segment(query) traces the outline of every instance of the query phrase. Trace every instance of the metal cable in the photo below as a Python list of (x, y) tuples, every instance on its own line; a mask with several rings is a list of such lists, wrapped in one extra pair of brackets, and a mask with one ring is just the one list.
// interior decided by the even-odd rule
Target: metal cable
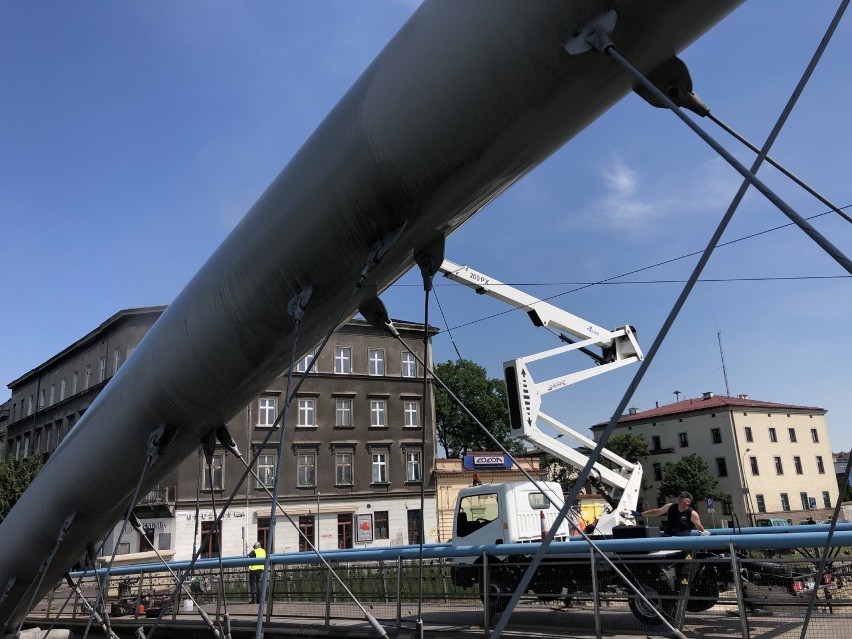
[[(703, 139), (743, 175), (744, 180), (694, 268), (689, 280), (682, 291), (604, 430), (600, 434), (597, 446), (590, 454), (588, 462), (578, 477), (557, 517), (556, 526), (564, 519), (570, 504), (575, 501), (583, 484), (589, 476), (592, 466), (600, 456), (601, 452), (683, 306), (750, 185), (754, 186), (804, 230), (806, 225), (816, 235), (823, 239), (813, 228), (754, 176), (780, 132), (812, 73), (815, 63), (813, 59), (784, 108), (752, 166), (752, 172), (748, 171), (717, 143), (705, 133), (670, 100), (618, 53), (609, 38), (598, 28), (597, 33), (601, 38), (602, 44), (591, 43), (595, 48), (620, 62), (642, 85), (686, 123)], [(537, 550), (532, 562), (525, 572), (506, 609), (496, 625), (492, 637), (499, 638), (507, 623), (508, 619), (550, 544), (553, 536), (549, 533)], [(851, 273), (852, 265), (845, 256), (829, 253)], [(821, 241), (809, 233), (813, 239), (822, 245)], [(683, 636), (679, 630), (675, 630), (676, 635)], [(825, 41), (819, 46), (824, 49)]]

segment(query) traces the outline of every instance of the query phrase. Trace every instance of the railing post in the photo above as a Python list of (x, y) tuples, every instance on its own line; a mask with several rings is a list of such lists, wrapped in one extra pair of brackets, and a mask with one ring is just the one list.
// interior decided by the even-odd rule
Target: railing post
[(602, 639), (602, 633), (600, 611), (600, 606), (597, 574), (596, 565), (596, 558), (594, 548), (590, 547), (590, 563), (593, 600), (594, 619), (595, 629), (595, 635), (597, 639)]
[(487, 638), (489, 634), (490, 622), (490, 580), (488, 556), (486, 552), (482, 552), (482, 572), (480, 584), (480, 590), (482, 593), (484, 621), (484, 636)]
[(738, 604), (738, 608), (741, 625), (742, 639), (746, 639), (750, 636), (746, 612), (747, 612), (744, 597), (741, 579), (740, 567), (733, 542), (728, 544), (731, 560), (732, 579), (733, 579)]
[(396, 596), (397, 605), (396, 614), (396, 623), (398, 633), (401, 629), (402, 597), (402, 587), (403, 561), (401, 555), (397, 557), (397, 573)]
[(270, 578), (268, 584), (268, 591), (266, 603), (267, 607), (266, 614), (266, 623), (270, 623), (271, 621), (273, 609), (275, 593), (275, 584), (276, 572), (274, 564), (270, 563)]
[(332, 594), (333, 588), (332, 573), (331, 569), (332, 561), (328, 560), (329, 569), (325, 572), (327, 573), (326, 594), (326, 601), (325, 616), (324, 620), (325, 626), (330, 626), (331, 604)]

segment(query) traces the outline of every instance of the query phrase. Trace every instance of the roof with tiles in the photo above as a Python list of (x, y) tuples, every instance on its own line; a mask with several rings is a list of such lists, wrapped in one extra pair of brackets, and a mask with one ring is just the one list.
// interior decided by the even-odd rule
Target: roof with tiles
[[(711, 410), (728, 408), (739, 409), (765, 410), (775, 412), (805, 412), (826, 414), (826, 408), (769, 402), (751, 399), (744, 395), (734, 397), (720, 396), (707, 392), (704, 397), (691, 398), (646, 410), (624, 415), (619, 420), (619, 424), (637, 421), (643, 421)], [(605, 427), (608, 422), (593, 425), (592, 430)]]

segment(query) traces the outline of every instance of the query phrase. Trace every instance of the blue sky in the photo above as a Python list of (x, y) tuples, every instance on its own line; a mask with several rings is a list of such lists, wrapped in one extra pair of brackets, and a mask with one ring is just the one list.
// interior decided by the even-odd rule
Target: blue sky
[[(5, 385), (81, 337), (121, 308), (170, 303), (356, 78), (417, 7), (414, 1), (186, 2), (5, 2), (0, 5), (0, 186), (6, 309), (0, 317), (0, 378)], [(543, 297), (562, 294), (553, 303), (603, 326), (634, 325), (646, 350), (680, 291), (697, 258), (688, 257), (602, 285), (573, 289), (703, 249), (739, 184), (739, 177), (675, 118), (630, 95), (448, 239), (447, 257)], [(824, 407), (834, 450), (852, 448), (852, 411), (845, 337), (852, 308), (849, 277), (797, 228), (784, 228), (718, 249), (703, 276), (718, 280), (699, 283), (631, 403), (642, 410), (707, 391), (726, 393), (716, 332), (722, 333), (730, 392), (768, 401)], [(690, 68), (697, 91), (719, 117), (759, 146), (785, 103), (836, 9), (835, 1), (752, 0), (681, 55)], [(842, 207), (852, 203), (849, 175), (852, 17), (846, 17), (774, 149), (776, 157)], [(500, 377), (502, 361), (556, 345), (518, 313), (500, 314), (504, 306), (439, 279), (435, 288), (447, 325), (433, 300), (430, 321), (445, 330), (435, 340), (435, 360), (455, 358), (450, 333), (460, 353)], [(548, 397), (544, 410), (579, 430), (609, 418), (635, 370), (635, 366)], [(722, 241), (730, 241), (786, 224), (788, 219), (753, 192), (747, 197)], [(394, 318), (424, 319), (419, 277), (408, 275), (383, 296)], [(804, 217), (821, 214), (826, 208), (768, 169), (760, 175)], [(812, 223), (849, 255), (852, 251), (852, 225), (830, 213)], [(700, 122), (732, 150), (738, 145), (704, 120)], [(737, 150), (738, 158), (750, 165), (751, 154)]]

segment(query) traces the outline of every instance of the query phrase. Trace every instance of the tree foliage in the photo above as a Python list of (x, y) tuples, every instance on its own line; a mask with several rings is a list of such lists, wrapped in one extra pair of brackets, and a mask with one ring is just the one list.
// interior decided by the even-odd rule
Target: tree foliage
[[(620, 434), (607, 439), (606, 448), (610, 451), (631, 462), (638, 462), (641, 458), (651, 454), (647, 442), (644, 437), (630, 433)], [(612, 467), (615, 465), (603, 459), (603, 461), (606, 465)]]
[(710, 475), (708, 464), (696, 454), (690, 454), (675, 462), (668, 462), (663, 467), (659, 496), (661, 500), (678, 495), (682, 491), (688, 491), (693, 497), (693, 507), (707, 498), (719, 499), (725, 497), (717, 492), (719, 482)]
[[(502, 379), (495, 378), (489, 379), (484, 368), (469, 360), (461, 359), (454, 362), (450, 361), (435, 366), (436, 374), (470, 411), (501, 444), (514, 454), (523, 453), (523, 447), (520, 442), (511, 438), (510, 433), (505, 383)], [(448, 458), (460, 457), (470, 450), (495, 450), (495, 444), (482, 430), (440, 386), (435, 385), (436, 427), (438, 442), (443, 448)]]
[(8, 456), (0, 465), (0, 522), (2, 522), (28, 486), (41, 469), (42, 465), (39, 455), (32, 455), (25, 458), (17, 459)]

